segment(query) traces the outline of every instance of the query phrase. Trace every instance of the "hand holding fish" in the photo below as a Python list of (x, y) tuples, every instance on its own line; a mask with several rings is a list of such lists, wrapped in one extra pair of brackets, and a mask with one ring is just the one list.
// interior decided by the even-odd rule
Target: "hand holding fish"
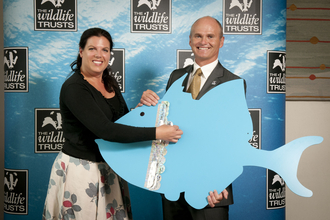
[(227, 199), (228, 197), (228, 192), (225, 188), (219, 195), (217, 191), (218, 190), (211, 191), (207, 197), (208, 203), (212, 208), (215, 207), (215, 204), (220, 203), (223, 199)]
[(170, 126), (172, 125), (163, 125), (156, 128), (156, 139), (158, 140), (162, 140), (176, 143), (181, 137), (181, 136), (183, 133), (183, 131), (179, 129), (180, 128), (176, 125)]
[(151, 90), (148, 90), (144, 91), (141, 97), (140, 102), (138, 105), (139, 107), (143, 105), (152, 106), (150, 105), (154, 106), (157, 105), (159, 99), (160, 99), (158, 95), (154, 92)]

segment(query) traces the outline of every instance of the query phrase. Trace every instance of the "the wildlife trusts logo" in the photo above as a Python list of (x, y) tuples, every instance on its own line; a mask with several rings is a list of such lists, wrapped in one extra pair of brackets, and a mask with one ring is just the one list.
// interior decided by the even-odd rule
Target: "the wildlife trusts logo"
[(267, 170), (267, 209), (276, 209), (281, 208), (285, 206), (285, 198), (286, 196), (285, 191), (286, 185), (282, 177), (273, 171), (268, 169)]
[(28, 170), (18, 170), (4, 169), (4, 212), (10, 214), (14, 214), (27, 215), (28, 213)]
[(144, 33), (171, 33), (171, 0), (131, 0), (131, 32)]
[(262, 0), (223, 0), (223, 30), (224, 34), (262, 34)]
[(28, 80), (29, 76), (28, 71), (28, 48), (26, 47), (6, 47), (8, 48), (4, 48), (4, 88), (5, 92), (28, 92)]
[(35, 24), (35, 30), (52, 31), (77, 31), (77, 5), (76, 0), (34, 0)]
[(125, 49), (113, 49), (111, 52), (111, 56), (108, 67), (109, 72), (116, 80), (119, 86), (122, 93), (126, 92), (125, 91)]
[(267, 51), (267, 93), (285, 93), (286, 91), (286, 53), (283, 51)]
[(65, 139), (63, 135), (62, 124), (62, 117), (59, 109), (35, 109), (35, 153), (47, 153), (58, 152), (62, 149)]

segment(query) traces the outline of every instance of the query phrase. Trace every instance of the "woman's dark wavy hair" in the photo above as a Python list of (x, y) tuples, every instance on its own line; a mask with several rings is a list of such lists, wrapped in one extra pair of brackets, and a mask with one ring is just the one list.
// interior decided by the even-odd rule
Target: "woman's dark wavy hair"
[[(82, 50), (85, 48), (87, 41), (89, 38), (95, 36), (100, 37), (104, 37), (109, 40), (110, 46), (110, 51), (112, 51), (114, 45), (112, 39), (111, 35), (106, 30), (99, 28), (91, 28), (86, 30), (85, 30), (81, 36), (79, 44), (79, 46)], [(118, 85), (114, 77), (111, 76), (110, 72), (111, 70), (109, 65), (108, 68), (105, 69), (103, 73), (102, 78), (105, 88), (108, 92), (113, 92), (115, 87), (118, 89)], [(77, 58), (74, 62), (73, 61), (70, 65), (72, 70), (72, 73), (80, 70), (80, 69), (82, 65), (82, 57), (81, 59), (79, 52)]]

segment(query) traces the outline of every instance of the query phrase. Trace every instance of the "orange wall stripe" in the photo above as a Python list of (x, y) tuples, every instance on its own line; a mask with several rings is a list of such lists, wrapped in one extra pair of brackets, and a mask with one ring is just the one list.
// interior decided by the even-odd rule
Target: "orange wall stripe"
[(289, 9), (293, 11), (298, 10), (330, 10), (330, 8), (299, 8), (294, 4), (293, 4), (286, 9)]
[(330, 98), (330, 96), (286, 96), (286, 98)]
[(318, 19), (304, 18), (287, 18), (287, 20), (299, 20), (314, 21), (330, 21), (330, 19)]
[[(286, 66), (286, 68), (293, 68), (291, 69), (297, 68), (312, 69), (322, 69), (319, 67), (309, 67), (295, 66)], [(330, 69), (330, 67), (325, 67), (325, 69)]]
[[(309, 79), (311, 78), (311, 76), (309, 77), (298, 77), (290, 76), (286, 76), (286, 79)], [(315, 75), (315, 79), (326, 79), (330, 79), (330, 77), (316, 77)], [(311, 80), (315, 80), (313, 79), (311, 79)]]
[(315, 36), (313, 37), (309, 40), (308, 41), (306, 40), (286, 40), (286, 42), (309, 42), (313, 44), (322, 43), (330, 43), (330, 41), (321, 41), (316, 37)]
[[(295, 10), (330, 10), (330, 8), (296, 8)], [(293, 12), (294, 10), (290, 9), (292, 8), (286, 8), (292, 10)]]
[[(286, 42), (310, 42), (310, 40), (286, 40)], [(320, 43), (330, 43), (330, 41), (317, 41)]]

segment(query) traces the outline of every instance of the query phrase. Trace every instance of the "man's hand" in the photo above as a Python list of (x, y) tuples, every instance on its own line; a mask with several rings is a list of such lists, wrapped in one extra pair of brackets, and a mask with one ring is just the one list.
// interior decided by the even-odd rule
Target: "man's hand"
[(142, 106), (143, 105), (152, 106), (150, 105), (154, 106), (157, 105), (159, 98), (159, 97), (156, 93), (151, 90), (148, 90), (144, 91), (141, 97), (140, 102), (138, 105), (138, 107)]
[(219, 194), (218, 194), (217, 190), (211, 191), (207, 197), (208, 203), (212, 208), (216, 206), (214, 205), (221, 202), (220, 201), (224, 199), (224, 198), (227, 199), (228, 197), (228, 192), (226, 189), (224, 190)]

